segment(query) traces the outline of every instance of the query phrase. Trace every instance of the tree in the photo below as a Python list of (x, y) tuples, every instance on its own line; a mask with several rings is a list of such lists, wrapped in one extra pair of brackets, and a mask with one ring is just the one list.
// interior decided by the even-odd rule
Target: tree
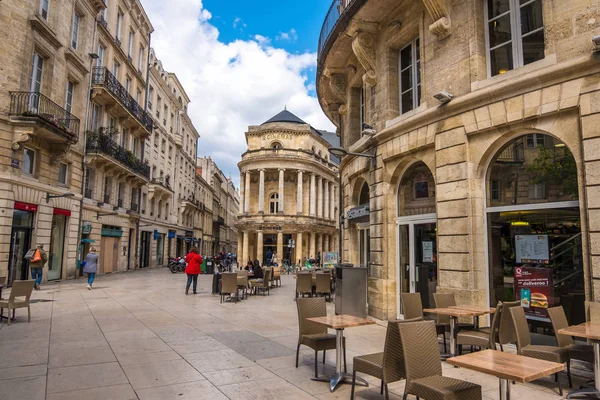
[(574, 157), (567, 147), (556, 147), (538, 147), (538, 155), (531, 165), (527, 166), (527, 172), (531, 174), (533, 183), (557, 184), (563, 186), (562, 195), (571, 196), (578, 199), (577, 167)]

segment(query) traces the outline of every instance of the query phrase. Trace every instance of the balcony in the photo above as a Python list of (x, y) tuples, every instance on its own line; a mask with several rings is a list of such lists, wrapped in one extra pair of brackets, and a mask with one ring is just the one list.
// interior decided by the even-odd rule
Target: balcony
[[(114, 134), (108, 133), (103, 129), (99, 132), (89, 132), (86, 145), (86, 154), (90, 155), (95, 154), (114, 163), (118, 166), (132, 173), (132, 176), (140, 178), (145, 181), (149, 180), (150, 174), (150, 166), (139, 159), (131, 152), (122, 147), (115, 142), (113, 138)], [(100, 159), (95, 161), (101, 161)]]
[(350, 15), (357, 11), (367, 0), (333, 0), (321, 29), (318, 45), (318, 59), (321, 63), (323, 54), (327, 52), (331, 44), (329, 39), (337, 35), (334, 34), (339, 33), (338, 28), (341, 28), (342, 22), (347, 22), (342, 17), (348, 14)]
[[(153, 123), (151, 116), (130, 95), (125, 88), (111, 72), (105, 67), (93, 67), (92, 85), (95, 92), (93, 95), (100, 104), (114, 104), (116, 99), (124, 109), (125, 112), (119, 117), (124, 117), (128, 115), (145, 130), (148, 136), (152, 131)], [(116, 107), (115, 112), (119, 111)]]
[(41, 129), (37, 130), (36, 134), (44, 138), (47, 142), (55, 144), (74, 144), (78, 142), (78, 138), (80, 125), (80, 120), (47, 97), (38, 92), (9, 92), (10, 98), (10, 109), (9, 114), (12, 120), (30, 122), (35, 122)]
[(170, 185), (170, 176), (168, 175), (151, 179), (148, 188), (150, 198), (154, 198), (159, 199), (163, 197), (168, 197), (173, 195), (173, 191)]
[(523, 164), (525, 160), (524, 151), (524, 147), (522, 142), (514, 142), (508, 146), (502, 151), (498, 157), (495, 162), (502, 164)]

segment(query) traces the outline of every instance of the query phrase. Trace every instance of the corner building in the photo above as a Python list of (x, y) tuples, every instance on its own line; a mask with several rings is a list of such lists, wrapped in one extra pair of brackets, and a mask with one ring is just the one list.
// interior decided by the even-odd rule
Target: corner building
[[(582, 1), (536, 0), (529, 1), (357, 0), (334, 1), (324, 22), (319, 43), (317, 89), (322, 108), (337, 128), (344, 150), (375, 153), (376, 161), (347, 155), (340, 163), (345, 220), (343, 240), (344, 261), (368, 264), (368, 314), (385, 320), (402, 317), (401, 292), (419, 292), (425, 306), (433, 306), (434, 292), (454, 293), (458, 302), (484, 306), (521, 297), (517, 282), (524, 270), (542, 274), (549, 306), (562, 305), (571, 324), (584, 320), (584, 300), (600, 301), (600, 127), (600, 64), (591, 39), (600, 33), (597, 4)], [(527, 310), (530, 323), (549, 323), (542, 307)], [(352, 221), (353, 209), (368, 204), (369, 214), (366, 224)], [(374, 127), (375, 133), (363, 131), (363, 122)], [(355, 243), (368, 242), (366, 255)]]
[(298, 263), (325, 251), (335, 251), (337, 247), (337, 217), (338, 211), (337, 192), (338, 184), (337, 165), (329, 157), (328, 148), (335, 144), (337, 137), (333, 134), (315, 129), (289, 111), (285, 110), (259, 126), (250, 126), (246, 135), (248, 149), (242, 156), (242, 160), (238, 165), (241, 175), (240, 213), (237, 220), (238, 236), (238, 262), (245, 265), (248, 260), (258, 260), (264, 264), (268, 249), (278, 253), (280, 262)]

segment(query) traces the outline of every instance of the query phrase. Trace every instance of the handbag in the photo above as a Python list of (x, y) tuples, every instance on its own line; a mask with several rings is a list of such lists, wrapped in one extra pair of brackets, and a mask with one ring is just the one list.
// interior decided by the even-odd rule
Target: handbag
[(30, 261), (33, 262), (38, 262), (42, 261), (41, 253), (40, 252), (37, 248), (34, 254), (34, 255)]

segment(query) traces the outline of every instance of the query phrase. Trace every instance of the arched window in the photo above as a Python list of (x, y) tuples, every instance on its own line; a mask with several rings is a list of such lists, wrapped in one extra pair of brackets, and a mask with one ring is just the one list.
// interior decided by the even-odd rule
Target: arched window
[(275, 150), (283, 149), (282, 148), (282, 147), (281, 143), (277, 142), (273, 142), (270, 147)]
[(359, 205), (369, 204), (370, 202), (369, 187), (367, 183), (365, 182), (362, 187), (361, 190), (359, 197)]
[(270, 195), (269, 206), (270, 204), (270, 212), (271, 214), (275, 214), (278, 213), (279, 209), (279, 197), (278, 193), (274, 193)]

